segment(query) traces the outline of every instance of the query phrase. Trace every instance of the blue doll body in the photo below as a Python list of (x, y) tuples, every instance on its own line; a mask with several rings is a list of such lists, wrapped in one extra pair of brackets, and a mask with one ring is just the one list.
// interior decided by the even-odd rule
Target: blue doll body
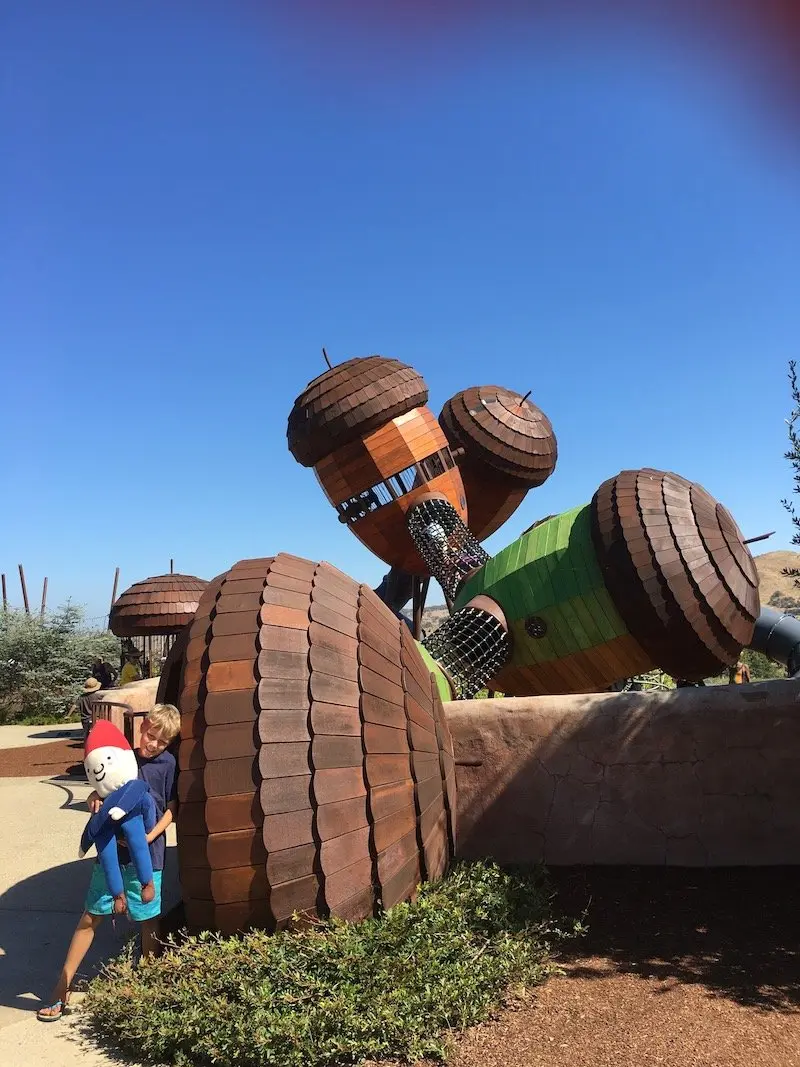
[(153, 882), (153, 871), (149, 847), (146, 836), (156, 823), (155, 805), (147, 784), (138, 779), (126, 783), (108, 795), (104, 800), (102, 806), (90, 819), (82, 834), (80, 854), (84, 855), (92, 845), (96, 847), (110, 893), (117, 898), (123, 895), (123, 884), (117, 846), (117, 836), (119, 829), (124, 834), (139, 882), (145, 887)]

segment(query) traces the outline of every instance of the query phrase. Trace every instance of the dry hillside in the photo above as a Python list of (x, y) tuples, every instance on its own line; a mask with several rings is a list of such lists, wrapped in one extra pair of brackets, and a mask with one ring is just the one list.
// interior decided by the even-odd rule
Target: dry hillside
[(800, 553), (789, 551), (774, 551), (754, 557), (760, 578), (760, 596), (762, 605), (769, 605), (786, 610), (800, 610), (800, 589), (795, 584), (795, 580), (782, 574), (783, 569), (792, 567), (800, 569)]
[[(762, 605), (771, 605), (777, 608), (800, 612), (800, 589), (795, 584), (793, 579), (782, 574), (784, 568), (795, 567), (800, 569), (800, 553), (791, 551), (775, 551), (756, 556), (755, 560), (760, 578), (760, 595)], [(432, 605), (426, 608), (423, 617), (423, 628), (429, 634), (440, 626), (448, 614), (446, 605)]]

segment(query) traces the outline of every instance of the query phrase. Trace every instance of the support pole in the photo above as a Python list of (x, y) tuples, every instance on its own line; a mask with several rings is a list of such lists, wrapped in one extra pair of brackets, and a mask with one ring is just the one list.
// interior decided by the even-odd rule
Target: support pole
[(48, 584), (48, 578), (46, 575), (44, 578), (41, 605), (40, 617), (43, 621), (45, 615), (46, 609), (47, 592)]
[(421, 578), (416, 576), (413, 578), (412, 593), (413, 619), (413, 633), (415, 640), (419, 641), (422, 637), (422, 620), (430, 579), (429, 577)]
[(30, 611), (27, 590), (24, 572), (23, 565), (19, 563), (18, 567), (20, 578), (23, 600), (24, 607), (26, 615), (30, 615)]
[(116, 567), (111, 598), (110, 607), (110, 612), (113, 608), (116, 598), (118, 585), (118, 581), (120, 572), (120, 568)]
[(1, 576), (2, 582), (2, 596), (3, 610), (5, 613), (8, 609), (7, 589), (6, 580), (6, 576), (4, 572)]

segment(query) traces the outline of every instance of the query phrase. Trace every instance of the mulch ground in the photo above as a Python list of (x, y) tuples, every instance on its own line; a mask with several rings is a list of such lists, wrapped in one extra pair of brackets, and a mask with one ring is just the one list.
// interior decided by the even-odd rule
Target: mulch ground
[(571, 945), (561, 958), (566, 976), (548, 981), (527, 1003), (461, 1036), (450, 1062), (458, 1067), (509, 1065), (546, 1067), (800, 1067), (800, 868), (702, 870), (639, 868), (596, 868), (552, 871), (562, 913), (586, 916), (589, 934)]
[(50, 777), (58, 775), (72, 774), (83, 777), (83, 740), (59, 740), (51, 743), (43, 743), (20, 748), (0, 749), (0, 777)]

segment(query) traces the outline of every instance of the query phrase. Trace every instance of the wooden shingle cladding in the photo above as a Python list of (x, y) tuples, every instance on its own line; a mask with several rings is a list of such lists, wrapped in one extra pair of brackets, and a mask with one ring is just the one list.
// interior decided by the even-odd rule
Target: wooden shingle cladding
[(208, 582), (194, 576), (178, 574), (167, 574), (151, 577), (136, 583), (122, 593), (113, 604), (108, 626), (115, 635), (122, 638), (139, 636), (166, 635), (178, 633), (191, 622)]
[(422, 377), (412, 368), (394, 359), (374, 355), (353, 358), (326, 371), (311, 382), (296, 400), (289, 416), (287, 434), (289, 449), (297, 461), (305, 466), (314, 467), (324, 457), (370, 433), (392, 419), (426, 403), (429, 391)]
[(500, 527), (517, 508), (530, 488), (540, 485), (553, 473), (557, 460), (557, 442), (550, 420), (529, 398), (499, 386), (479, 386), (458, 392), (446, 402), (438, 419), (456, 458), (465, 487), (470, 528), (479, 540), (483, 540)]
[(632, 633), (662, 669), (677, 677), (699, 681), (735, 661), (743, 647), (749, 646), (760, 609), (756, 565), (731, 514), (699, 485), (670, 472), (644, 469), (625, 471), (603, 483), (592, 500), (593, 538), (606, 585)]
[(282, 554), (270, 559), (241, 561), (210, 587), (190, 631), (182, 675), (178, 837), (182, 887), (189, 926), (231, 931), (250, 926), (276, 927), (288, 924), (294, 911), (359, 919), (412, 896), (421, 879), (440, 878), (452, 853), (455, 835), (455, 784), (452, 748), (435, 681), (406, 628), (371, 591), (332, 567)]

